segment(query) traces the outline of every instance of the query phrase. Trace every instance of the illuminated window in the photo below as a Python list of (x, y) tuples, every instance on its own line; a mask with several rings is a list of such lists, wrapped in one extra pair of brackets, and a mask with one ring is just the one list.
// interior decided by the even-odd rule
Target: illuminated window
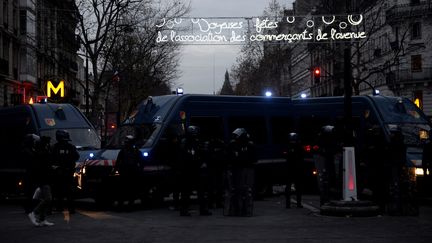
[(418, 107), (421, 109), (423, 108), (423, 95), (422, 91), (415, 91), (414, 94), (413, 103)]

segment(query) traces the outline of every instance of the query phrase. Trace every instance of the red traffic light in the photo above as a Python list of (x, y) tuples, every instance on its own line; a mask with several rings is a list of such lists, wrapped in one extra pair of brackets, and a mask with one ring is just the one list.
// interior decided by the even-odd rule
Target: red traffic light
[(319, 67), (315, 67), (313, 70), (314, 80), (315, 84), (321, 83), (320, 82), (321, 72)]

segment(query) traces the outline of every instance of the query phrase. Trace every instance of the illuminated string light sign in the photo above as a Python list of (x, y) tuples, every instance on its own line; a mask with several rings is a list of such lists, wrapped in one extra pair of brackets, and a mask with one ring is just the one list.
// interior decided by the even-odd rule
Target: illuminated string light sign
[(364, 22), (363, 15), (359, 15), (329, 16), (291, 16), (280, 18), (276, 20), (266, 17), (242, 18), (187, 18), (161, 19), (155, 26), (159, 29), (156, 43), (175, 42), (185, 44), (241, 44), (245, 42), (278, 42), (276, 43), (315, 42), (348, 41), (358, 41), (367, 37)]

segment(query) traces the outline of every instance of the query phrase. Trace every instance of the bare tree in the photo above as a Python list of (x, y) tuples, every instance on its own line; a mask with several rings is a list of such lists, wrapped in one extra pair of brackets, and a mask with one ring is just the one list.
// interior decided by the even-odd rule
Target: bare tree
[(93, 92), (90, 94), (87, 89), (87, 94), (91, 100), (91, 111), (90, 118), (92, 122), (96, 121), (100, 96), (102, 90), (106, 87), (107, 83), (102, 80), (103, 75), (106, 69), (108, 60), (102, 57), (109, 56), (118, 37), (122, 35), (130, 27), (123, 24), (121, 20), (128, 12), (134, 4), (141, 1), (127, 0), (77, 0), (77, 7), (80, 13), (78, 28), (78, 32), (82, 45), (85, 49), (86, 57), (91, 63), (93, 78)]
[(190, 8), (189, 4), (181, 4), (177, 1), (164, 1), (164, 4), (145, 3), (138, 6), (122, 20), (129, 26), (131, 26), (129, 31), (117, 39), (113, 47), (112, 55), (106, 57), (106, 58), (111, 69), (117, 71), (120, 78), (121, 90), (121, 94), (118, 98), (120, 105), (121, 117), (124, 117), (131, 112), (136, 106), (140, 102), (145, 98), (150, 95), (166, 94), (170, 92), (171, 83), (178, 78), (178, 66), (180, 51), (180, 44), (173, 42), (163, 42), (157, 43), (156, 40), (158, 33), (164, 31), (165, 26), (161, 26), (157, 24), (163, 19), (168, 19), (179, 18), (183, 16), (188, 12)]
[[(77, 0), (77, 6), (80, 13), (78, 32), (87, 57), (91, 63), (93, 78), (92, 82), (93, 92), (89, 96), (91, 100), (91, 109), (90, 120), (95, 121), (97, 116), (101, 95), (106, 92), (113, 80), (104, 78), (107, 71), (113, 71), (114, 69), (120, 73), (120, 79), (126, 68), (130, 68), (149, 56), (153, 57), (154, 53), (166, 53), (165, 51), (161, 52), (155, 46), (155, 35), (157, 35), (157, 29), (154, 24), (160, 19), (158, 18), (182, 16), (189, 8), (189, 4), (183, 4), (178, 1), (128, 0)], [(160, 67), (164, 63), (159, 55), (159, 58), (151, 58), (148, 60), (148, 66), (155, 66), (157, 62)], [(167, 68), (162, 71), (159, 67), (157, 72), (165, 73), (165, 77), (172, 76), (174, 72), (170, 74), (166, 74), (175, 70)], [(129, 54), (128, 56), (121, 54), (122, 51)], [(137, 55), (133, 55), (136, 51), (140, 51)]]
[[(270, 42), (266, 43), (254, 42), (248, 41), (242, 48), (236, 64), (232, 69), (232, 75), (237, 82), (235, 89), (235, 93), (239, 95), (259, 95), (266, 87), (272, 87), (276, 93), (280, 93), (281, 75), (283, 62), (281, 60), (285, 57), (287, 52), (285, 47), (283, 47), (277, 43)], [(266, 18), (272, 21), (279, 21), (283, 14), (283, 10), (282, 7), (277, 0), (272, 0), (263, 12), (263, 18)], [(278, 29), (268, 30), (276, 33), (281, 30)]]
[[(372, 1), (359, 1), (357, 6), (345, 6), (351, 10), (364, 16), (362, 24), (350, 27), (352, 32), (363, 32), (367, 33), (367, 37), (359, 41), (355, 41), (348, 43), (315, 43), (310, 46), (313, 52), (314, 50), (325, 55), (319, 55), (325, 57), (327, 61), (334, 63), (340, 63), (343, 58), (343, 53), (342, 49), (347, 47), (351, 49), (351, 57), (350, 64), (353, 71), (353, 77), (352, 86), (354, 90), (354, 94), (359, 95), (360, 91), (362, 85), (372, 86), (382, 84), (377, 81), (379, 79), (387, 79), (392, 70), (399, 65), (400, 58), (407, 54), (409, 27), (408, 25), (398, 29), (398, 33), (394, 33), (389, 19), (386, 18), (386, 14), (388, 1), (384, 0), (376, 0)], [(322, 0), (321, 4), (320, 13), (327, 14), (341, 11), (340, 6), (337, 1), (327, 0)], [(326, 78), (332, 82), (341, 78), (341, 70), (334, 69), (335, 71), (326, 73)], [(320, 65), (319, 61), (315, 64)]]

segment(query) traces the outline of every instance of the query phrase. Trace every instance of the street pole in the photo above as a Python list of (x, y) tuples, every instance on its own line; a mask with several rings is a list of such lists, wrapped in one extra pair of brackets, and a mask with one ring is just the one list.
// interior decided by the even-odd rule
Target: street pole
[(356, 172), (355, 163), (355, 150), (353, 138), (352, 115), (352, 86), (351, 51), (351, 47), (346, 47), (344, 50), (344, 110), (345, 128), (343, 154), (343, 200), (348, 201), (357, 200)]
[(344, 49), (344, 113), (345, 127), (344, 142), (345, 146), (352, 146), (353, 140), (352, 121), (351, 123), (352, 117), (352, 87), (351, 83), (352, 81), (351, 58), (351, 49), (348, 47)]
[(121, 92), (120, 85), (120, 78), (116, 78), (118, 86), (118, 104), (117, 121), (117, 130), (120, 126), (120, 121), (121, 121), (120, 117), (121, 113), (121, 94), (120, 90)]
[(88, 65), (88, 56), (86, 51), (86, 60), (85, 77), (86, 81), (85, 92), (85, 97), (86, 101), (85, 110), (86, 116), (89, 117), (89, 79), (88, 70), (89, 72)]

